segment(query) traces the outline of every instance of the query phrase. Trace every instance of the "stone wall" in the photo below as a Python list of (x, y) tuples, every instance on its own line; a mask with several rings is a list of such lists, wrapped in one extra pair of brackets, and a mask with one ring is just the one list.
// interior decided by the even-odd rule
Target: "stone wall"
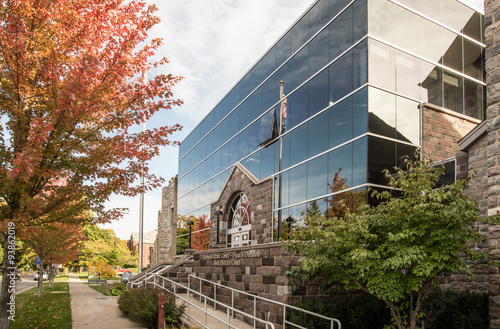
[[(486, 64), (487, 104), (487, 118), (488, 122), (487, 147), (488, 215), (496, 215), (500, 210), (500, 111), (500, 5), (500, 1), (496, 0), (487, 0), (485, 3), (485, 36), (486, 50), (485, 54)], [(499, 291), (500, 283), (500, 274), (497, 267), (491, 271), (489, 279), (491, 285), (490, 294), (490, 328), (500, 328), (500, 295)], [(488, 234), (490, 245), (490, 253), (497, 256), (500, 254), (499, 241), (499, 230), (498, 226), (490, 226)], [(496, 260), (500, 260), (499, 256)]]
[(162, 189), (162, 206), (158, 216), (158, 231), (155, 245), (156, 247), (156, 251), (155, 264), (165, 262), (173, 262), (176, 254), (176, 243), (177, 221), (177, 175), (171, 178), (169, 185)]
[(459, 114), (449, 110), (430, 104), (425, 104), (422, 109), (422, 154), (424, 158), (428, 158), (434, 161), (440, 161), (454, 157), (458, 152), (459, 148), (457, 142), (473, 129), (479, 122), (479, 121)]
[[(253, 315), (253, 295), (292, 305), (299, 299), (309, 296), (322, 297), (319, 282), (311, 282), (306, 285), (293, 287), (291, 280), (284, 274), (293, 266), (298, 265), (298, 257), (292, 255), (282, 248), (281, 243), (277, 242), (261, 245), (196, 252), (194, 256), (192, 273), (200, 278), (219, 283), (225, 286), (247, 292), (250, 295), (237, 294), (233, 301), (234, 307)], [(257, 317), (279, 324), (283, 322), (283, 307), (276, 304), (259, 301), (257, 305)], [(217, 300), (226, 303), (231, 303), (231, 291), (227, 289), (217, 289)], [(204, 285), (201, 290), (207, 295), (214, 299), (214, 286)], [(199, 289), (199, 280), (191, 280), (191, 289)], [(277, 328), (282, 328), (278, 324)]]
[[(251, 216), (251, 244), (259, 244), (272, 242), (273, 236), (272, 211), (273, 179), (269, 178), (259, 181), (244, 167), (241, 164), (237, 163), (229, 177), (217, 201), (211, 205), (211, 214), (214, 214), (219, 209), (222, 213), (219, 225), (219, 232), (217, 232), (217, 220), (212, 215), (210, 235), (210, 248), (216, 248), (225, 247), (227, 243), (227, 231), (231, 205), (239, 192), (244, 192), (247, 196), (250, 202)], [(220, 245), (216, 244), (217, 240), (218, 233)]]

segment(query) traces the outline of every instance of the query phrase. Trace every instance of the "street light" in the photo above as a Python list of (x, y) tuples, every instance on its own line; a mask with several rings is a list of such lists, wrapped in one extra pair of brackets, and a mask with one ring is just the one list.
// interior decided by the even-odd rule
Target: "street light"
[(217, 245), (220, 244), (219, 238), (220, 228), (220, 223), (219, 216), (223, 214), (222, 213), (220, 210), (218, 210), (214, 213), (214, 217), (215, 215), (217, 219), (217, 228), (216, 243)]
[(189, 244), (188, 248), (191, 249), (191, 236), (192, 230), (191, 226), (195, 223), (194, 222), (190, 220), (190, 221), (187, 222), (187, 224), (189, 227)]

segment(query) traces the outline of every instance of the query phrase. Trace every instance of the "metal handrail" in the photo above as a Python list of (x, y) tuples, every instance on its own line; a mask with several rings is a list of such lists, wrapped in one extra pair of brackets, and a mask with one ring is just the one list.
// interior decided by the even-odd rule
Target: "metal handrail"
[[(143, 281), (144, 284), (151, 284), (160, 288), (170, 293), (175, 295), (175, 296), (188, 304), (188, 312), (184, 314), (205, 328), (207, 328), (207, 315), (221, 322), (231, 328), (239, 329), (230, 323), (230, 319), (234, 313), (234, 312), (239, 313), (246, 317), (253, 319), (255, 324), (256, 321), (266, 325), (266, 328), (275, 329), (274, 324), (268, 321), (256, 317), (234, 308), (211, 298), (203, 295), (204, 301), (204, 308), (199, 307), (190, 301), (190, 294), (200, 294), (187, 286), (182, 285), (182, 284), (154, 273), (148, 273)], [(220, 305), (226, 308), (227, 316), (227, 322), (212, 314), (207, 311), (207, 301), (214, 303), (214, 305)], [(194, 307), (204, 313), (204, 323), (202, 323), (189, 314), (189, 308), (190, 306)], [(187, 299), (180, 296), (177, 292), (177, 286), (187, 290)], [(174, 285), (174, 292), (165, 287), (165, 281), (166, 281)], [(157, 277), (163, 281), (161, 285), (156, 282)], [(149, 283), (147, 279), (153, 277), (154, 281)]]
[[(200, 280), (200, 290), (197, 294), (204, 296), (201, 292), (201, 281), (203, 281), (225, 289), (228, 289), (232, 291), (231, 298), (231, 308), (233, 305), (234, 292), (252, 297), (254, 300), (254, 316), (256, 313), (256, 300), (258, 299), (269, 303), (273, 303), (283, 307), (284, 308), (283, 321), (283, 328), (287, 324), (297, 328), (308, 329), (292, 322), (286, 320), (287, 308), (293, 310), (298, 311), (330, 321), (331, 325), (331, 329), (334, 329), (334, 323), (337, 324), (339, 329), (341, 329), (341, 322), (337, 319), (329, 317), (300, 308), (283, 303), (279, 302), (266, 298), (258, 296), (236, 289), (222, 285), (222, 284), (198, 277), (193, 274), (188, 274), (188, 285), (190, 286), (190, 277)], [(216, 298), (216, 290), (214, 286), (214, 298)]]

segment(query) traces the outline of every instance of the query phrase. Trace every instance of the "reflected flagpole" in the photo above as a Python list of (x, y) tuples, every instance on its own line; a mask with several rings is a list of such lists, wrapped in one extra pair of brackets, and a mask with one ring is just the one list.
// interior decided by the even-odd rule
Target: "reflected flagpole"
[(284, 92), (283, 79), (280, 82), (280, 95), (279, 95), (281, 102), (280, 111), (279, 118), (280, 116), (279, 122), (280, 120), (279, 129), (280, 148), (279, 155), (279, 180), (278, 203), (278, 238), (281, 239), (282, 233), (282, 209), (281, 211), (282, 203), (282, 172), (281, 174), (282, 168), (282, 139), (281, 135), (283, 131), (283, 123), (284, 117), (283, 113), (284, 107), (286, 112), (286, 99), (284, 99)]
[[(140, 199), (139, 222), (139, 246), (138, 250), (139, 254), (138, 263), (138, 273), (142, 273), (143, 263), (143, 234), (144, 212), (144, 173), (142, 170), (141, 175), (141, 182), (140, 182), (142, 190), (140, 194)], [(147, 71), (142, 73), (143, 82), (144, 86), (147, 86)], [(142, 130), (144, 135), (146, 128), (146, 119), (144, 115), (143, 117)], [(145, 145), (143, 139), (142, 148), (144, 149)]]

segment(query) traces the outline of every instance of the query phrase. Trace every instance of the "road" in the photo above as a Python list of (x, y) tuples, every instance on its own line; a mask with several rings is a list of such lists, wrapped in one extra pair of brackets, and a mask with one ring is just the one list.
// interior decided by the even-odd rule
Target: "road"
[(38, 281), (34, 281), (34, 275), (33, 273), (31, 274), (26, 274), (22, 276), (22, 281), (16, 281), (16, 289), (15, 291), (16, 295), (31, 288), (36, 286)]

